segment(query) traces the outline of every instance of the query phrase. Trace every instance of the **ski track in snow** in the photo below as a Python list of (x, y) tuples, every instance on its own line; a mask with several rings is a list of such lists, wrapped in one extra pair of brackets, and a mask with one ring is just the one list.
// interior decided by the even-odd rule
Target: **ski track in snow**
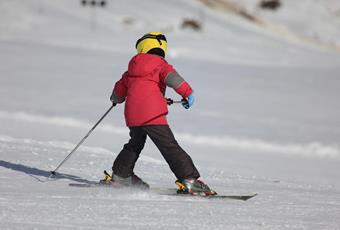
[[(270, 142), (262, 140), (250, 139), (243, 139), (225, 136), (212, 136), (196, 135), (188, 133), (176, 133), (176, 137), (180, 140), (192, 144), (223, 148), (227, 149), (234, 148), (243, 150), (263, 153), (285, 155), (294, 155), (304, 157), (333, 158), (339, 158), (340, 154), (339, 146), (328, 146), (316, 142), (304, 144), (292, 143), (294, 144), (282, 144)], [(0, 118), (27, 122), (39, 124), (43, 124), (73, 128), (89, 129), (93, 125), (86, 121), (68, 117), (55, 117), (33, 114), (22, 112), (8, 112), (0, 110)], [(96, 129), (105, 132), (112, 133), (112, 134), (125, 136), (128, 132), (126, 127), (120, 127), (109, 125), (102, 125)]]

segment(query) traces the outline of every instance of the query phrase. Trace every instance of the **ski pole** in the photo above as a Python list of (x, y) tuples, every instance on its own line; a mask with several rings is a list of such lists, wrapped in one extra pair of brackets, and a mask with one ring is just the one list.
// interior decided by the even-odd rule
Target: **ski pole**
[(174, 101), (173, 99), (169, 98), (167, 98), (167, 104), (170, 105), (177, 103), (181, 103), (186, 99), (183, 99), (179, 101)]
[(65, 163), (78, 148), (92, 132), (97, 126), (106, 116), (112, 109), (115, 105), (114, 102), (112, 105), (98, 121), (90, 130), (85, 136), (74, 148), (66, 157), (55, 169), (56, 170), (51, 171), (51, 175), (55, 175), (57, 170)]

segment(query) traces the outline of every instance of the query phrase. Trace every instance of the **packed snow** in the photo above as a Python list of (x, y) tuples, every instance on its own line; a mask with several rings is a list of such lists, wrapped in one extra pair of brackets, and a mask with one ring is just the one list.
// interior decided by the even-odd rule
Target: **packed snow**
[[(106, 8), (83, 7), (78, 0), (13, 0), (0, 2), (0, 229), (172, 229), (176, 228), (197, 229), (340, 229), (340, 168), (340, 52), (334, 48), (313, 43), (306, 43), (253, 23), (234, 14), (210, 8), (196, 0), (174, 0), (168, 1), (146, 0), (109, 1)], [(186, 110), (179, 105), (170, 106), (168, 119), (178, 141), (196, 163), (204, 181), (221, 194), (259, 194), (246, 202), (231, 200), (208, 200), (203, 198), (166, 196), (159, 193), (157, 189), (175, 188), (175, 178), (155, 146), (149, 140), (134, 171), (155, 189), (148, 191), (124, 189), (70, 187), (69, 183), (90, 183), (102, 179), (104, 170), (110, 170), (114, 158), (128, 139), (128, 128), (124, 127), (123, 106), (116, 106), (84, 143), (59, 170), (58, 176), (50, 178), (50, 172), (60, 163), (110, 106), (109, 98), (114, 83), (126, 69), (128, 61), (135, 53), (134, 46), (136, 39), (150, 31), (162, 31), (168, 38), (169, 51), (167, 59), (194, 88), (196, 100), (193, 108)], [(287, 1), (287, 7), (271, 13), (257, 13), (269, 23), (281, 23), (298, 36), (319, 33), (323, 35), (321, 41), (338, 43), (338, 4), (330, 7), (333, 16), (318, 10), (322, 1), (304, 0), (305, 16), (297, 15), (291, 1)], [(182, 20), (187, 19), (202, 19), (202, 31), (181, 28)], [(318, 22), (303, 26), (308, 15)], [(176, 99), (181, 98), (169, 89), (166, 96)], [(251, 11), (251, 1), (238, 1)], [(323, 1), (327, 8), (333, 1)], [(298, 30), (302, 24), (305, 31)]]

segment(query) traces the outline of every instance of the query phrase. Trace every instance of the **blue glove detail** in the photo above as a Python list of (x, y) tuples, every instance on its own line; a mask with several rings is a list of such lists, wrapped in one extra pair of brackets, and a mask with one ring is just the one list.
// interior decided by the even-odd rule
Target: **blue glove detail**
[(189, 95), (187, 99), (182, 99), (182, 104), (185, 109), (189, 109), (194, 103), (195, 100), (193, 94)]

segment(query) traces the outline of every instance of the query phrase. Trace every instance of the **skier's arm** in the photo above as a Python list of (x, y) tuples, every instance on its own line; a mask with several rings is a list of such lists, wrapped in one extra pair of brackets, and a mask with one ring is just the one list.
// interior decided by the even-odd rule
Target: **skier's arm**
[(127, 92), (127, 88), (124, 82), (124, 74), (123, 77), (118, 81), (117, 81), (115, 85), (112, 93), (110, 99), (112, 102), (117, 104), (122, 103), (126, 100), (125, 99)]
[(161, 76), (164, 83), (168, 86), (172, 88), (179, 94), (183, 97), (182, 103), (183, 107), (187, 109), (191, 107), (193, 105), (194, 101), (193, 91), (190, 85), (185, 81), (183, 77), (180, 76), (176, 70), (172, 66), (167, 63), (165, 63), (162, 67)]
[(179, 75), (177, 71), (173, 68), (174, 67), (166, 62), (162, 65), (160, 77), (161, 75), (161, 80), (167, 86), (172, 88), (179, 94), (184, 98), (186, 98), (193, 93), (193, 91), (189, 84), (185, 81), (183, 77)]
[(178, 71), (173, 71), (168, 74), (165, 79), (165, 82), (167, 86), (172, 88), (179, 94), (184, 98), (186, 98), (190, 96), (193, 92), (192, 88), (191, 87), (177, 72)]

